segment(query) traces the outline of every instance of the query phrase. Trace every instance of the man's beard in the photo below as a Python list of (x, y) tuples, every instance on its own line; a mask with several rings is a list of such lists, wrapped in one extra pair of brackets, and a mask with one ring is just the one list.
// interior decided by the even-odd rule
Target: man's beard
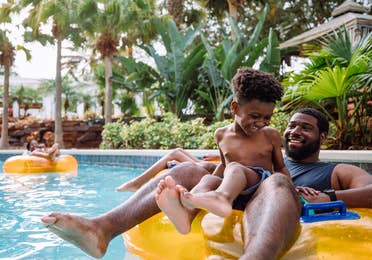
[(320, 149), (320, 141), (318, 138), (318, 140), (306, 145), (296, 148), (289, 148), (287, 139), (284, 143), (285, 152), (288, 157), (297, 161), (300, 161), (319, 151)]

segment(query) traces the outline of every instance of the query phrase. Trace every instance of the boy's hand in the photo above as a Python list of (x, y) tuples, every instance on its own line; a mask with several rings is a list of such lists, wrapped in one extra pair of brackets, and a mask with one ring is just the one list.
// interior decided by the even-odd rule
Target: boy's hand
[(296, 190), (299, 195), (312, 196), (316, 196), (320, 194), (320, 191), (314, 189), (309, 187), (298, 186), (297, 185)]

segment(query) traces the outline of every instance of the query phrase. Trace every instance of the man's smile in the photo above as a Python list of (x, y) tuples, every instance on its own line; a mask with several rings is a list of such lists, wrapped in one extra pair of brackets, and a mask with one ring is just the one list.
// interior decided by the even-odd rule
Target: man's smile
[(287, 139), (287, 141), (288, 145), (293, 146), (298, 146), (305, 143), (304, 137), (303, 139), (301, 136), (289, 136)]

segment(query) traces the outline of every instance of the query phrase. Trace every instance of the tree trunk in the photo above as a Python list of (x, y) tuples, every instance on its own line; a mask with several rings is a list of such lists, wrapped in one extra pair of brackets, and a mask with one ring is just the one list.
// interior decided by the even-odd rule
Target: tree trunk
[(2, 126), (0, 143), (0, 147), (1, 149), (5, 149), (9, 148), (8, 126), (8, 118), (9, 104), (8, 106), (9, 98), (9, 84), (10, 70), (10, 66), (6, 64), (5, 63), (4, 70), (4, 82), (3, 101), (3, 105)]
[(168, 0), (167, 3), (167, 7), (168, 13), (172, 16), (174, 21), (178, 28), (180, 28), (180, 26), (183, 20), (183, 0)]
[[(232, 18), (237, 22), (238, 20), (238, 4), (233, 0), (228, 0), (229, 13)], [(237, 36), (235, 35), (233, 31), (231, 33), (231, 37), (232, 41), (235, 41)]]
[(63, 138), (62, 119), (61, 115), (62, 109), (62, 85), (61, 68), (62, 70), (61, 62), (61, 58), (62, 40), (59, 38), (57, 38), (57, 52), (56, 71), (56, 75), (55, 82), (56, 80), (55, 111), (55, 127), (54, 131), (55, 137), (55, 142), (58, 143), (60, 148), (64, 148), (63, 142)]
[(104, 112), (105, 124), (107, 123), (111, 123), (112, 121), (112, 84), (111, 80), (112, 74), (112, 57), (110, 56), (106, 56), (104, 57), (105, 71), (105, 108)]

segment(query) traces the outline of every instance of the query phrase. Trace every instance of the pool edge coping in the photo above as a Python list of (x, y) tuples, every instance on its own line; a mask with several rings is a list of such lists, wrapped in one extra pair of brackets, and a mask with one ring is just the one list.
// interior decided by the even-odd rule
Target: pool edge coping
[[(64, 149), (60, 151), (62, 154), (81, 155), (101, 155), (124, 156), (162, 156), (170, 152), (172, 150), (150, 149), (132, 150), (114, 149), (103, 150), (97, 149)], [(364, 162), (372, 162), (372, 150), (320, 150), (320, 160), (338, 162), (357, 162), (355, 163)], [(200, 157), (206, 154), (218, 154), (218, 150), (211, 149), (209, 150), (195, 150), (187, 149), (185, 150), (193, 155)], [(11, 150), (0, 150), (0, 154), (21, 154), (24, 150), (16, 149), (18, 150), (13, 149)]]

